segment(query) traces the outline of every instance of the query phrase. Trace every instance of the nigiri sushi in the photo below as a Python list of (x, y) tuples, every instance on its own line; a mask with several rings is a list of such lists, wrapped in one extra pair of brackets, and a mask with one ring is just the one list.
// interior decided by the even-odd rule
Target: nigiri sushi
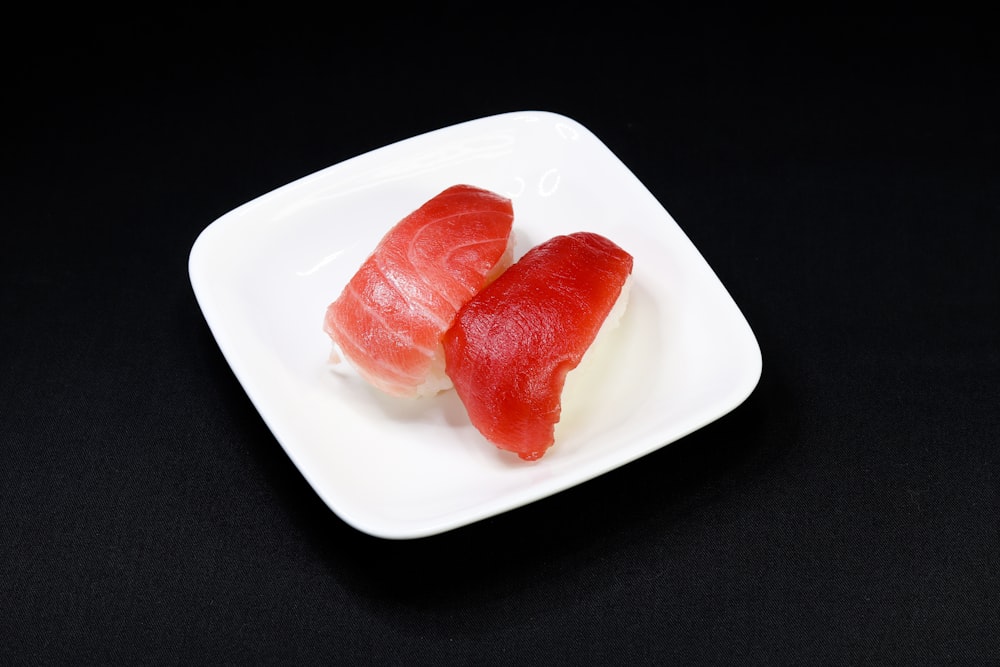
[(392, 396), (411, 397), (430, 395), (452, 387), (444, 369), (445, 363), (441, 340), (462, 305), (510, 265), (513, 257), (513, 209), (510, 199), (475, 186), (460, 184), (445, 189), (405, 217), (389, 230), (325, 312), (324, 329), (333, 342), (331, 361), (347, 360), (365, 380)]
[(521, 259), (459, 309), (453, 325), (443, 336), (447, 371), (474, 427), (490, 442), (528, 461), (539, 459), (554, 443), (556, 423), (560, 421), (562, 394), (567, 374), (578, 366), (613, 310), (618, 316), (623, 311), (634, 257), (611, 241), (595, 233), (581, 232), (553, 238), (529, 250)]

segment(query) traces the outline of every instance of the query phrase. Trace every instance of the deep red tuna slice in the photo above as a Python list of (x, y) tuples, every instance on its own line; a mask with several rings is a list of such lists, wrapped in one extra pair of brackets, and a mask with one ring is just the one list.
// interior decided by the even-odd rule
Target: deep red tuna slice
[(578, 366), (616, 302), (632, 270), (633, 257), (604, 236), (583, 232), (554, 238), (534, 248), (458, 310), (454, 325), (443, 336), (447, 371), (474, 425), (490, 442), (527, 460), (539, 459), (554, 442), (554, 431), (561, 414), (561, 396), (567, 373)]

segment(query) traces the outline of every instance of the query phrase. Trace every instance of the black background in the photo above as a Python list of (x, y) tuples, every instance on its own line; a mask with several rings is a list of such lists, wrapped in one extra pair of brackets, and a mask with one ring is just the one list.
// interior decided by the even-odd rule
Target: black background
[[(4, 54), (3, 254), (0, 295), (0, 663), (343, 663), (996, 664), (1000, 659), (1000, 408), (1000, 188), (997, 26), (979, 17), (710, 17), (519, 6), (360, 10), (328, 16), (282, 6), (231, 23), (188, 14), (61, 22), (57, 31), (46, 16), (8, 22)], [(527, 108), (570, 115), (596, 133), (662, 202), (719, 275), (750, 322), (763, 350), (764, 372), (752, 397), (726, 417), (648, 457), (557, 496), (443, 535), (412, 541), (386, 541), (350, 529), (319, 500), (264, 425), (221, 356), (194, 299), (187, 274), (187, 254), (200, 231), (228, 210), (289, 181), (387, 143), (477, 117)]]

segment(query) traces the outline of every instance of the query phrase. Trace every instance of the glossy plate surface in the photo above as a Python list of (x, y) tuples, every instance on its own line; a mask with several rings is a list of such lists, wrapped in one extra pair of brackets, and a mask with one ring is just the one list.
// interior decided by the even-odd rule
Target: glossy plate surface
[[(748, 324), (722, 283), (664, 208), (605, 145), (577, 121), (550, 112), (526, 111), (487, 117), (417, 136), (332, 166), (259, 197), (222, 216), (203, 231), (190, 252), (189, 271), (194, 293), (210, 328), (233, 372), (281, 446), (324, 502), (352, 527), (379, 537), (399, 539), (433, 535), (521, 506), (585, 481), (641, 457), (721, 417), (744, 401), (760, 379), (762, 353)], [(513, 198), (518, 257), (532, 246), (558, 234), (589, 230), (606, 236), (635, 256), (633, 282), (627, 312), (566, 398), (556, 444), (539, 462), (527, 463), (490, 445), (472, 426), (453, 390), (429, 399), (405, 400), (386, 397), (326, 363), (331, 345), (321, 326), (325, 310), (389, 227), (434, 195), (457, 182), (477, 185)]]

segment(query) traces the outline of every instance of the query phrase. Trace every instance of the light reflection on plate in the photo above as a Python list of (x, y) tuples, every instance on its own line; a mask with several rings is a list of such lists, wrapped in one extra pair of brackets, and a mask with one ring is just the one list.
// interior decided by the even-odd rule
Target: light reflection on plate
[[(751, 393), (761, 374), (761, 353), (751, 329), (723, 285), (667, 212), (616, 156), (588, 130), (570, 118), (548, 112), (526, 111), (487, 117), (421, 135), (342, 162), (270, 192), (222, 216), (203, 231), (190, 252), (189, 271), (194, 292), (211, 331), (240, 383), (286, 453), (326, 504), (352, 527), (379, 537), (398, 539), (431, 536), (521, 506), (598, 476), (668, 444), (733, 410)], [(529, 464), (488, 444), (470, 424), (453, 390), (433, 398), (408, 401), (383, 396), (348, 374), (333, 372), (326, 363), (331, 344), (321, 328), (325, 310), (386, 230), (429, 198), (457, 182), (478, 185), (514, 199), (516, 255), (557, 234), (590, 231), (603, 234), (636, 257), (629, 308), (602, 352), (607, 357), (589, 369), (581, 405), (567, 403), (557, 443), (541, 460)]]

